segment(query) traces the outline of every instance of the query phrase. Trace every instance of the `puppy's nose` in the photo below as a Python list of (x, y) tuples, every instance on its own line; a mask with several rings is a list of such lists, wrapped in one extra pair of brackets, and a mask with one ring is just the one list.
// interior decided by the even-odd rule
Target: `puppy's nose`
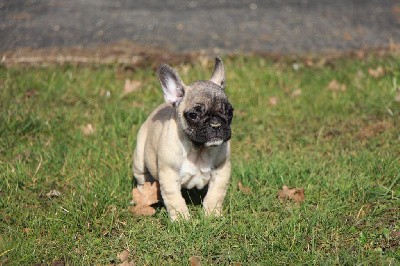
[(219, 129), (221, 125), (220, 123), (211, 123), (210, 126), (214, 129)]
[(221, 122), (218, 120), (220, 119), (214, 118), (212, 120), (211, 118), (210, 125), (214, 130), (218, 130), (221, 126)]

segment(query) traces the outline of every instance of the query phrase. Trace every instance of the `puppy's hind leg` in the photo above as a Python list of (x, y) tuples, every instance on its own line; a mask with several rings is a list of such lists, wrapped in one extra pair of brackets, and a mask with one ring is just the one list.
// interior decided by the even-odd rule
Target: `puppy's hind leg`
[(136, 180), (136, 185), (139, 190), (142, 190), (142, 188), (145, 182), (154, 182), (154, 180), (148, 171), (145, 164), (144, 157), (144, 152), (145, 140), (147, 131), (145, 127), (142, 127), (139, 131), (137, 138), (137, 145), (133, 155), (133, 174)]
[(136, 187), (141, 191), (143, 186), (145, 182), (149, 182), (153, 183), (155, 181), (152, 176), (151, 176), (149, 172), (135, 171), (134, 169), (134, 175), (136, 182)]
[(134, 154), (133, 161), (133, 174), (136, 180), (136, 187), (140, 190), (142, 190), (142, 188), (145, 182), (154, 182), (154, 180), (150, 173), (148, 171), (145, 165), (143, 156), (138, 155), (136, 149)]

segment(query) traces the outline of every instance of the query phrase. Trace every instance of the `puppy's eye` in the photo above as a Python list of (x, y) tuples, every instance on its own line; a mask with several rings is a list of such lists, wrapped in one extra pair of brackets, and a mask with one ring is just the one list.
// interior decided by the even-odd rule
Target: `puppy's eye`
[(187, 115), (190, 119), (195, 120), (198, 116), (198, 114), (194, 112), (189, 112)]
[(234, 109), (233, 108), (229, 108), (227, 111), (227, 115), (229, 116), (233, 116), (233, 111)]

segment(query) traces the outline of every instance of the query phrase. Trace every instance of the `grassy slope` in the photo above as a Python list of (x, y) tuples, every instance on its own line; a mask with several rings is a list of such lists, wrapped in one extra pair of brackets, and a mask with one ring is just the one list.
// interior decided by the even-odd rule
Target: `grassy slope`
[[(232, 145), (233, 177), (226, 199), (223, 219), (205, 219), (199, 206), (190, 206), (194, 218), (186, 223), (170, 223), (164, 208), (160, 208), (154, 217), (136, 218), (127, 209), (131, 196), (131, 156), (138, 128), (152, 109), (162, 102), (161, 92), (153, 70), (122, 71), (119, 67), (65, 67), (0, 69), (0, 263), (19, 265), (63, 260), (72, 264), (107, 264), (119, 261), (115, 256), (125, 248), (130, 250), (132, 259), (139, 264), (187, 264), (190, 256), (198, 256), (204, 264), (226, 264), (240, 262), (247, 264), (334, 264), (379, 263), (384, 265), (400, 261), (399, 232), (400, 160), (399, 125), (400, 103), (395, 102), (395, 83), (400, 84), (400, 57), (370, 58), (364, 60), (340, 59), (321, 67), (301, 67), (296, 72), (290, 63), (276, 63), (254, 57), (237, 57), (226, 60), (228, 92), (235, 108)], [(284, 184), (305, 188), (306, 200), (301, 206), (283, 204), (276, 199), (276, 193)], [(212, 66), (210, 61), (207, 70), (197, 64), (181, 76), (185, 82), (208, 78)], [(125, 78), (141, 80), (143, 85), (140, 91), (122, 97), (121, 92)], [(333, 78), (348, 86), (345, 92), (332, 92), (325, 88)], [(379, 79), (368, 75), (368, 67), (374, 68), (384, 66), (387, 73)], [(92, 123), (96, 130), (92, 136), (85, 136), (80, 129), (88, 123)], [(239, 180), (251, 188), (252, 193), (246, 196), (236, 188)], [(45, 194), (54, 189), (61, 191), (61, 196), (50, 199)], [(278, 104), (272, 107), (268, 101), (271, 96), (277, 96)], [(299, 88), (301, 96), (292, 97), (291, 92)], [(177, 68), (181, 74), (187, 67), (181, 66)]]

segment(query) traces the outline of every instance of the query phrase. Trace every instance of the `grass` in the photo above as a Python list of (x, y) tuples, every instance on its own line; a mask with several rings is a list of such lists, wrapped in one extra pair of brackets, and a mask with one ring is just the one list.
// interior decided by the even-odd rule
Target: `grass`
[[(354, 265), (359, 264), (394, 265), (400, 262), (400, 129), (399, 125), (400, 105), (395, 99), (400, 80), (400, 57), (394, 55), (385, 57), (343, 58), (307, 67), (300, 59), (295, 68), (290, 60), (273, 61), (256, 57), (238, 56), (224, 59), (227, 72), (227, 91), (235, 108), (232, 144), (232, 181), (224, 205), (224, 218), (205, 219), (199, 206), (189, 206), (193, 217), (189, 222), (171, 223), (161, 206), (154, 217), (135, 217), (128, 210), (132, 187), (131, 158), (138, 128), (152, 109), (163, 101), (160, 87), (152, 69), (125, 70), (119, 66), (58, 66), (38, 68), (17, 67), (0, 69), (0, 264), (15, 265), (50, 264), (60, 262), (71, 265), (114, 264), (119, 262), (117, 254), (128, 248), (131, 258), (137, 265), (188, 265), (190, 256), (197, 256), (204, 265), (292, 265)], [(198, 61), (188, 66), (176, 66), (185, 82), (209, 78), (212, 68), (211, 61), (203, 67)], [(284, 185), (304, 188), (306, 197), (304, 204), (283, 203), (276, 199), (277, 191)], [(122, 90), (126, 78), (142, 81), (141, 90), (124, 96)], [(326, 88), (332, 79), (346, 85), (346, 91), (331, 91)], [(367, 71), (383, 65), (385, 74), (375, 79)], [(251, 194), (243, 194), (237, 187), (238, 180), (251, 189)], [(82, 130), (89, 122), (96, 129), (92, 135), (85, 135)], [(45, 195), (55, 189), (62, 194), (56, 198)], [(278, 103), (272, 106), (269, 101), (274, 95)]]

